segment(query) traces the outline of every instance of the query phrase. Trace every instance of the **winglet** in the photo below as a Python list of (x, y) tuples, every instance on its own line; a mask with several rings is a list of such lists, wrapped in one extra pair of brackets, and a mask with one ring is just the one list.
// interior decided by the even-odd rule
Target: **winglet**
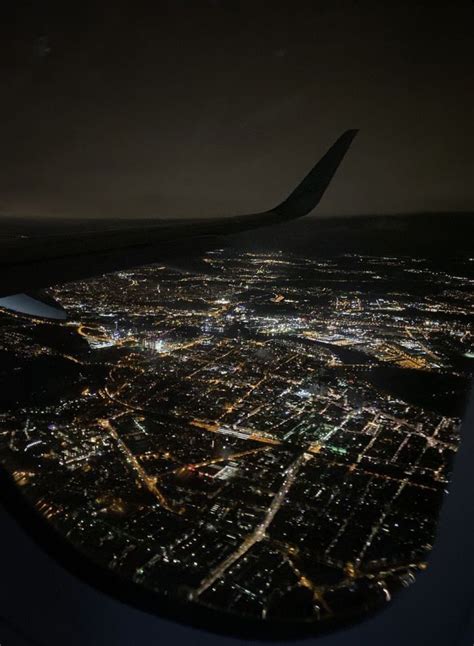
[(272, 212), (277, 214), (280, 220), (291, 220), (306, 215), (316, 207), (345, 155), (358, 131), (357, 129), (350, 129), (343, 133), (292, 193), (289, 197), (276, 207), (272, 209)]

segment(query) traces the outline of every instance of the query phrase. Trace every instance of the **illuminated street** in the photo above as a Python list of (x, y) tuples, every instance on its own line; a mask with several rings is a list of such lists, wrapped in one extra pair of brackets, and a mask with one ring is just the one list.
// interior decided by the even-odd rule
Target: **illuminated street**
[(458, 429), (472, 370), (472, 261), (464, 260), (442, 270), (429, 260), (352, 255), (315, 259), (280, 253), (240, 253), (216, 251), (207, 256), (210, 274), (181, 274), (158, 264), (51, 289), (52, 296), (70, 313), (68, 322), (48, 322), (4, 312), (0, 315), (3, 411), (0, 416), (0, 453), (3, 463), (39, 512), (88, 557), (160, 595), (266, 620), (283, 614), (313, 621), (359, 614), (388, 602), (399, 588), (409, 585), (425, 565), (435, 537), (437, 519), (459, 442)]

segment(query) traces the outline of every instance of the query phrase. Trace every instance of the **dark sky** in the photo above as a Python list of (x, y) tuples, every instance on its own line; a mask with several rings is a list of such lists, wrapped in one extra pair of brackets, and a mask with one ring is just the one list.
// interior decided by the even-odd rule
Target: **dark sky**
[(214, 0), (135, 2), (12, 2), (0, 12), (1, 63), (0, 140), (0, 213), (9, 214), (99, 217), (170, 217), (250, 212), (272, 206), (287, 194), (343, 130), (358, 126), (360, 133), (318, 212), (325, 215), (425, 211), (474, 210), (474, 90), (472, 67), (473, 2), (404, 2)]

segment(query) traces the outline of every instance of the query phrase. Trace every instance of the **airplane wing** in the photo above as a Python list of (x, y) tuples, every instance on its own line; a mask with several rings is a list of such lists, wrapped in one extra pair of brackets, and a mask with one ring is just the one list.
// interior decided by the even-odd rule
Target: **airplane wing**
[(23, 313), (52, 318), (67, 318), (60, 306), (39, 291), (51, 285), (84, 279), (100, 274), (155, 262), (165, 262), (178, 256), (194, 255), (220, 246), (225, 236), (257, 228), (265, 227), (299, 218), (311, 212), (318, 204), (356, 134), (358, 130), (347, 130), (338, 139), (291, 194), (281, 204), (265, 212), (231, 217), (187, 220), (153, 220), (145, 225), (135, 226), (117, 224), (88, 232), (84, 221), (85, 232), (54, 235), (0, 241), (0, 307)]

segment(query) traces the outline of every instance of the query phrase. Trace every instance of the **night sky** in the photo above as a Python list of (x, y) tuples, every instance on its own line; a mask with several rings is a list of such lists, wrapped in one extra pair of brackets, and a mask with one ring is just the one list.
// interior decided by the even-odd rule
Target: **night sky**
[(474, 24), (474, 2), (423, 2), (287, 1), (234, 0), (107, 3), (37, 2), (16, 2), (1, 10), (0, 21), (2, 99), (0, 103), (0, 214), (78, 217), (161, 217), (229, 215), (269, 208), (284, 198), (342, 131), (353, 127), (362, 129), (317, 213), (324, 215), (371, 214), (428, 211), (474, 210), (472, 35)]

